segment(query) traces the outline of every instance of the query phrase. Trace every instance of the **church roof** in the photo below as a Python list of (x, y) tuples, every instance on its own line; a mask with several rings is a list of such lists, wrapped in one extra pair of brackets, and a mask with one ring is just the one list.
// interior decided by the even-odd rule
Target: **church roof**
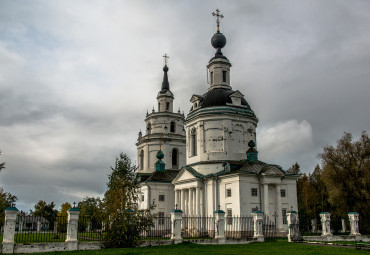
[(171, 183), (174, 178), (176, 177), (179, 172), (179, 170), (167, 170), (165, 171), (154, 171), (153, 173), (147, 174), (143, 174), (141, 173), (139, 174), (141, 178), (141, 182), (158, 182)]
[[(231, 89), (223, 88), (213, 88), (206, 93), (201, 96), (199, 95), (193, 95), (196, 96), (200, 99), (200, 108), (204, 108), (216, 106), (225, 106), (228, 104), (232, 104), (231, 94), (232, 95), (237, 92)], [(247, 101), (246, 102), (245, 98), (241, 98), (241, 104), (242, 106), (246, 106), (248, 110), (251, 110), (251, 108)]]
[[(221, 176), (238, 173), (242, 174), (267, 175), (275, 175), (288, 176), (292, 174), (287, 174), (279, 165), (270, 164), (257, 160), (255, 161), (243, 160), (241, 161), (227, 161), (201, 162), (185, 166), (184, 167), (187, 171), (191, 173), (194, 177), (199, 178), (206, 178), (216, 176)], [(204, 164), (211, 164), (213, 163), (229, 163), (230, 167), (230, 171), (223, 170), (217, 173), (212, 174), (204, 175), (196, 171), (193, 166)]]

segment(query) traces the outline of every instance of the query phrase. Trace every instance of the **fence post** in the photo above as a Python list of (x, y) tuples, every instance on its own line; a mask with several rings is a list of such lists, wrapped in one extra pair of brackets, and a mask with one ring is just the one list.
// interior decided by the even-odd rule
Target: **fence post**
[(214, 212), (215, 222), (216, 224), (215, 239), (217, 239), (219, 243), (224, 243), (225, 241), (225, 212), (222, 210), (217, 210)]
[(286, 213), (288, 214), (287, 215), (288, 231), (288, 242), (292, 242), (297, 241), (300, 239), (299, 228), (299, 224), (298, 213), (295, 211), (290, 211)]
[(342, 229), (340, 232), (345, 233), (346, 232), (346, 228), (345, 219), (341, 219)]
[(68, 213), (67, 232), (67, 236), (66, 240), (67, 250), (77, 250), (78, 248), (78, 241), (77, 237), (78, 231), (78, 223), (80, 211), (78, 208), (73, 208), (69, 209), (67, 213)]
[(264, 242), (263, 229), (263, 212), (259, 211), (256, 211), (252, 212), (252, 213), (254, 228), (254, 234), (253, 238), (254, 238), (259, 242)]
[(359, 214), (356, 212), (349, 212), (348, 215), (350, 223), (350, 227), (351, 231), (350, 236), (354, 236), (357, 240), (357, 237), (360, 237), (361, 235), (359, 231), (359, 223), (358, 225), (359, 219)]
[(175, 244), (178, 243), (182, 242), (181, 231), (182, 213), (183, 213), (182, 210), (177, 209), (173, 209), (171, 212), (171, 239)]
[(5, 211), (5, 219), (2, 248), (2, 253), (5, 254), (10, 254), (14, 253), (14, 239), (15, 231), (16, 219), (18, 211), (19, 210), (15, 207), (8, 207)]
[(325, 236), (329, 238), (332, 236), (331, 230), (330, 227), (330, 213), (328, 212), (321, 212), (320, 215), (322, 226), (322, 232), (321, 236)]

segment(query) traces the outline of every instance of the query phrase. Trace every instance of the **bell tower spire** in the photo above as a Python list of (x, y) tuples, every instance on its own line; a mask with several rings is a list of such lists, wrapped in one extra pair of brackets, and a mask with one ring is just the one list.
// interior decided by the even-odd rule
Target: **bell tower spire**
[(170, 57), (166, 55), (168, 54), (166, 54), (163, 56), (164, 60), (164, 68), (163, 66), (164, 75), (161, 89), (161, 93), (165, 93), (165, 92), (170, 90), (169, 85), (168, 77), (167, 73), (169, 69), (167, 65), (167, 59)]

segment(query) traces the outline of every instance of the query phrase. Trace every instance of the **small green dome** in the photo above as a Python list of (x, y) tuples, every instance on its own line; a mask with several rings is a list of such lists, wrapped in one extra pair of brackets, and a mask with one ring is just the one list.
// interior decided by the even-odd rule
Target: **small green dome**
[(162, 159), (164, 158), (164, 155), (162, 151), (160, 150), (159, 150), (156, 155), (157, 159), (161, 160)]

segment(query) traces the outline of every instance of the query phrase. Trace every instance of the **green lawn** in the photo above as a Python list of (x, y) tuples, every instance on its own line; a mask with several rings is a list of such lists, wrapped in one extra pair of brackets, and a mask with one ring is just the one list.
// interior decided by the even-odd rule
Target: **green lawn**
[[(322, 255), (341, 254), (347, 255), (365, 254), (369, 255), (369, 251), (357, 250), (349, 248), (321, 246), (302, 244), (289, 243), (285, 241), (279, 240), (276, 242), (256, 243), (237, 245), (201, 245), (189, 243), (185, 243), (176, 245), (170, 245), (149, 247), (133, 248), (110, 249), (106, 249), (95, 251), (82, 251), (46, 253), (49, 254), (65, 255), (70, 254), (93, 255), (105, 255), (122, 254), (133, 255), (137, 254), (158, 255), (169, 255), (173, 254), (178, 255), (187, 254), (191, 255), (198, 254), (237, 254), (266, 255), (277, 255), (282, 254), (293, 255), (297, 254), (310, 255), (317, 255), (324, 254)], [(44, 253), (40, 253), (39, 255), (46, 254)]]

